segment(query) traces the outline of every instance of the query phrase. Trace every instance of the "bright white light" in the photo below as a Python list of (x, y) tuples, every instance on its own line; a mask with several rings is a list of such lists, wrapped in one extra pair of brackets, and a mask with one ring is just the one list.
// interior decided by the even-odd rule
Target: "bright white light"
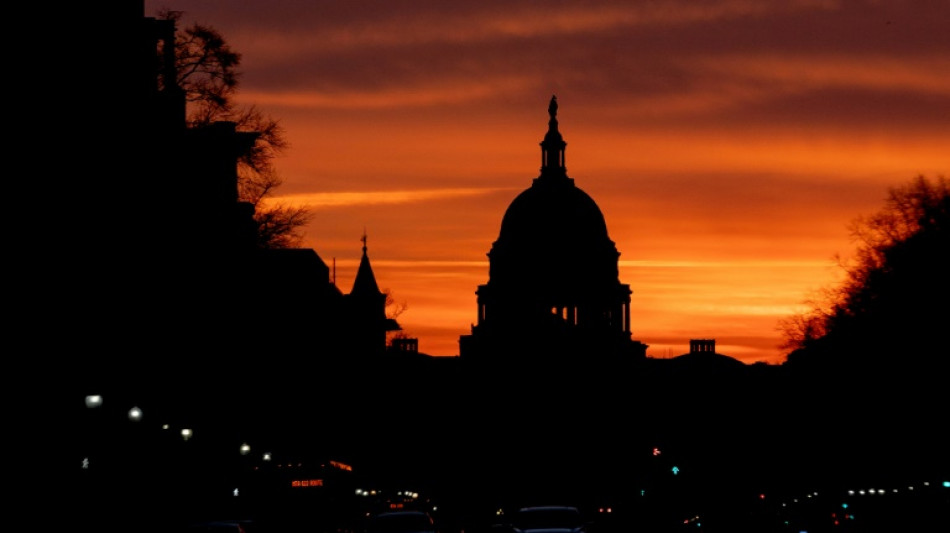
[(138, 422), (137, 421), (141, 420), (143, 414), (141, 409), (137, 407), (133, 407), (128, 411), (128, 416), (129, 420)]
[(186, 441), (190, 439), (193, 435), (193, 431), (191, 429), (185, 428), (181, 430), (181, 434), (182, 438)]
[(162, 427), (163, 430), (167, 430), (169, 429), (169, 425), (167, 424), (163, 424)]
[(250, 452), (250, 448), (249, 444), (245, 443), (243, 443), (240, 447), (240, 452), (242, 455), (246, 455)]
[(84, 470), (89, 468), (89, 458), (87, 457), (85, 458), (83, 458), (82, 465), (82, 469), (84, 469)]
[(101, 395), (87, 395), (85, 398), (85, 403), (88, 408), (96, 408), (101, 406), (103, 400)]
[(235, 488), (234, 490), (233, 488), (233, 495), (234, 497), (238, 497), (239, 495), (239, 488)]
[(849, 490), (848, 493), (850, 495), (854, 495), (854, 490)]
[(863, 490), (859, 490), (859, 494), (862, 495), (866, 494), (865, 493), (865, 491)]
[(269, 452), (265, 452), (263, 455), (263, 460), (266, 461), (271, 461), (271, 453)]

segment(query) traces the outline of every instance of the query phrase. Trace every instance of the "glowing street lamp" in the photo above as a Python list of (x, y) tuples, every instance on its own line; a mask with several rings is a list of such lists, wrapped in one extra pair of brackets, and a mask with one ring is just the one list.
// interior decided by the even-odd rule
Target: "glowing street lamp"
[(140, 421), (143, 415), (142, 410), (137, 407), (132, 407), (128, 413), (128, 417), (130, 421), (136, 422)]
[(85, 398), (85, 403), (88, 408), (99, 408), (102, 404), (103, 400), (101, 395), (87, 395)]
[(251, 449), (249, 445), (250, 444), (244, 443), (240, 446), (240, 451), (241, 455), (247, 455), (250, 451)]
[(191, 429), (187, 428), (183, 428), (180, 433), (184, 441), (188, 441), (193, 436), (193, 432)]

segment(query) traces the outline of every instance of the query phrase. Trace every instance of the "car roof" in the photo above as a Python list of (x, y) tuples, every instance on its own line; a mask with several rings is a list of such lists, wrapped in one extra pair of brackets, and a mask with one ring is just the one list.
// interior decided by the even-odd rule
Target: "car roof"
[(548, 505), (521, 507), (512, 517), (514, 523), (521, 529), (572, 529), (581, 523), (582, 515), (579, 508), (572, 506)]
[(375, 514), (371, 518), (401, 517), (412, 516), (417, 516), (424, 517), (431, 520), (431, 516), (428, 512), (420, 510), (401, 510), (399, 511), (386, 511)]
[(254, 524), (252, 520), (208, 520), (206, 521), (193, 522), (186, 525), (186, 530), (191, 531), (240, 530), (245, 531)]
[(406, 533), (411, 532), (436, 531), (435, 523), (432, 517), (428, 512), (417, 510), (403, 510), (401, 511), (389, 511), (381, 512), (370, 517), (369, 526), (368, 531), (378, 533)]

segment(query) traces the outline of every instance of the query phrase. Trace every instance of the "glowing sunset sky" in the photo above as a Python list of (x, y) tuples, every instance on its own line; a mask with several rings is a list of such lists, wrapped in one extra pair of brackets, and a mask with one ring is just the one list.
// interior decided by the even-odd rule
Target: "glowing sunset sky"
[(690, 338), (716, 338), (717, 351), (745, 361), (783, 362), (777, 321), (802, 309), (804, 300), (839, 278), (833, 255), (850, 253), (849, 221), (882, 208), (887, 189), (919, 175), (950, 175), (950, 0), (708, 0), (536, 2), (520, 0), (434, 1), (146, 0), (145, 15), (155, 16), (160, 8), (184, 11), (182, 25), (198, 22), (215, 26), (243, 57), (238, 102), (255, 105), (282, 123), (291, 147), (276, 162), (284, 181), (277, 200), (312, 205), (314, 216), (303, 243), (336, 267), (338, 286), (348, 293), (358, 264), (364, 227), (377, 281), (408, 307), (398, 320), (428, 355), (456, 355), (459, 338), (476, 319), (475, 288), (488, 280), (487, 256), (509, 202), (538, 175), (549, 98), (557, 94), (568, 175), (599, 204), (621, 256), (620, 280), (632, 287), (631, 322), (634, 338), (648, 344), (650, 357), (667, 357), (687, 352)]

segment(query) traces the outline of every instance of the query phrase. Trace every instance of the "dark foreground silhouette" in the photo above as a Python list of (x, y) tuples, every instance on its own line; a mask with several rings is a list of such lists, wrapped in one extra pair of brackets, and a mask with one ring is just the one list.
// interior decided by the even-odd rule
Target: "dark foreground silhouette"
[[(532, 503), (565, 502), (590, 510), (609, 505), (617, 514), (611, 520), (671, 531), (691, 516), (701, 516), (707, 530), (782, 531), (785, 520), (818, 521), (811, 514), (830, 513), (847, 498), (861, 531), (884, 531), (887, 526), (935, 520), (948, 503), (948, 490), (937, 486), (948, 474), (939, 395), (916, 391), (886, 402), (867, 401), (880, 395), (874, 387), (849, 387), (780, 373), (723, 375), (712, 381), (682, 370), (637, 365), (557, 371), (541, 367), (497, 368), (468, 367), (457, 360), (374, 366), (329, 365), (309, 375), (267, 372), (217, 374), (218, 381), (185, 380), (177, 386), (112, 395), (99, 410), (81, 405), (79, 438), (91, 466), (82, 472), (80, 497), (89, 516), (108, 521), (123, 512), (151, 524), (230, 515), (312, 523), (314, 527), (347, 529), (362, 514), (391, 504), (400, 490), (417, 491), (439, 509), (447, 527), (487, 527), (495, 510)], [(904, 490), (913, 485), (919, 500), (899, 491), (880, 505), (844, 495), (848, 489)], [(125, 419), (124, 407), (135, 397), (145, 414), (138, 424)], [(357, 488), (380, 489), (380, 498), (357, 497)], [(186, 442), (176, 431), (184, 424), (194, 429), (194, 437)], [(242, 456), (239, 446), (249, 442), (253, 452)], [(293, 482), (321, 480), (309, 488)]]
[[(708, 531), (923, 531), (941, 520), (947, 507), (946, 385), (935, 363), (945, 352), (941, 343), (916, 343), (914, 354), (899, 353), (900, 334), (878, 325), (860, 332), (861, 345), (834, 344), (835, 365), (807, 355), (789, 366), (743, 365), (714, 353), (667, 361), (646, 358), (627, 324), (629, 289), (616, 278), (616, 252), (594, 204), (567, 184), (558, 129), (550, 123), (540, 186), (525, 198), (566, 196), (589, 208), (586, 219), (596, 231), (600, 270), (590, 275), (605, 282), (599, 302), (566, 301), (541, 308), (546, 319), (523, 331), (490, 324), (497, 311), (517, 319), (522, 303), (504, 292), (520, 286), (518, 232), (532, 221), (518, 219), (520, 200), (493, 249), (493, 272), (480, 297), (488, 313), (473, 332), (466, 357), (442, 359), (386, 353), (382, 293), (355, 289), (348, 299), (333, 285), (326, 263), (312, 250), (261, 250), (247, 244), (249, 206), (234, 201), (234, 157), (254, 139), (223, 122), (198, 131), (182, 126), (182, 99), (173, 85), (157, 83), (153, 62), (133, 63), (136, 75), (118, 76), (110, 94), (137, 96), (134, 105), (112, 108), (116, 128), (94, 141), (124, 155), (103, 161), (104, 186), (123, 191), (126, 200), (104, 215), (78, 199), (72, 222), (116, 231), (80, 235), (59, 250), (74, 263), (57, 281), (56, 335), (36, 336), (45, 353), (75, 354), (55, 369), (70, 378), (63, 396), (70, 425), (58, 444), (68, 451), (70, 493), (51, 497), (77, 505), (84, 528), (166, 532), (196, 521), (228, 518), (256, 520), (264, 530), (358, 531), (365, 514), (392, 507), (435, 507), (443, 530), (490, 530), (502, 521), (496, 511), (534, 503), (574, 504), (586, 513), (594, 530), (673, 531), (696, 528)], [(131, 10), (127, 47), (153, 59), (157, 40), (170, 39), (174, 28)], [(183, 195), (156, 192), (156, 184), (189, 184)], [(603, 326), (609, 335), (582, 336), (588, 324)], [(941, 324), (946, 311), (939, 305), (927, 324)], [(542, 285), (555, 293), (568, 286), (545, 279)], [(102, 394), (102, 405), (86, 405), (89, 394)], [(77, 153), (98, 153), (86, 140)], [(129, 419), (131, 408), (141, 408), (142, 419)], [(537, 331), (560, 332), (565, 336), (536, 336)], [(370, 295), (365, 307), (357, 302), (360, 293)], [(597, 315), (582, 314), (596, 303)]]

